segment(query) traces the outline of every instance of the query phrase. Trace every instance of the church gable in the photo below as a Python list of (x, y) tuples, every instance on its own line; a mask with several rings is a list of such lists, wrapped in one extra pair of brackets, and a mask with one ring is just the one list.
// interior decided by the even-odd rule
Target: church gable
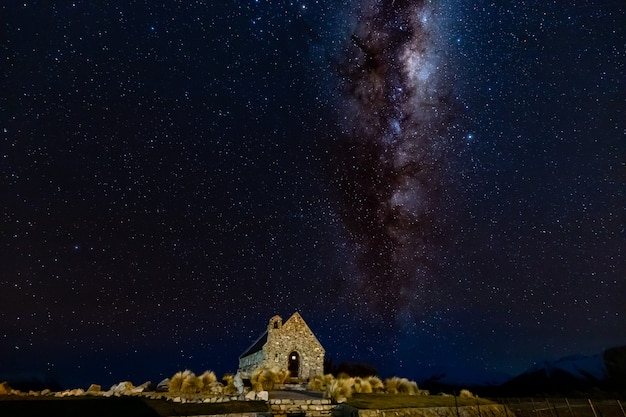
[[(316, 375), (322, 375), (325, 350), (301, 316), (296, 312), (283, 324), (279, 315), (271, 318), (268, 324), (266, 333), (240, 357), (239, 371), (249, 376), (256, 368), (263, 367), (289, 370), (292, 378), (301, 379), (306, 379)], [(261, 347), (259, 342), (264, 343)]]

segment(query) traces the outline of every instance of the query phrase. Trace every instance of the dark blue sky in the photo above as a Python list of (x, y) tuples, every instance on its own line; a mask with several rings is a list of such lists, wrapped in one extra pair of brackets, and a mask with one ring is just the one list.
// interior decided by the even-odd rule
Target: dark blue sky
[(527, 2), (451, 1), (253, 1), (183, 2), (9, 2), (0, 6), (0, 136), (0, 289), (0, 376), (21, 373), (47, 375), (69, 386), (160, 379), (182, 369), (236, 371), (238, 355), (261, 333), (270, 317), (300, 311), (334, 361), (368, 361), (382, 373), (419, 378), (421, 368), (432, 365), (467, 366), (514, 375), (537, 361), (575, 353), (595, 353), (626, 342), (625, 272), (626, 229), (625, 54), (626, 10), (622, 1)]

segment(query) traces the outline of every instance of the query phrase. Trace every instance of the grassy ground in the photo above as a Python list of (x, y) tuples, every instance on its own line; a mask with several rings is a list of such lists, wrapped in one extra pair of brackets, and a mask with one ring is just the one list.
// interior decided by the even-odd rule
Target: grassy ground
[[(397, 394), (396, 395), (388, 394), (354, 394), (352, 398), (347, 401), (347, 404), (359, 409), (383, 409), (406, 408), (443, 407), (455, 407), (455, 401), (454, 397), (440, 396), (421, 396)], [(467, 398), (456, 397), (458, 406), (491, 405), (495, 403), (485, 399)]]

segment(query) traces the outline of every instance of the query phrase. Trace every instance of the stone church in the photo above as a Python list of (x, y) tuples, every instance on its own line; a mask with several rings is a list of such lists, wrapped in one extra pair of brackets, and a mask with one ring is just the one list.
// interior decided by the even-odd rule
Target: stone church
[(264, 367), (290, 370), (290, 377), (302, 380), (318, 375), (323, 375), (323, 370), (325, 350), (298, 312), (295, 312), (284, 324), (281, 317), (276, 315), (270, 319), (267, 329), (239, 358), (239, 371), (244, 378), (250, 376), (257, 367)]

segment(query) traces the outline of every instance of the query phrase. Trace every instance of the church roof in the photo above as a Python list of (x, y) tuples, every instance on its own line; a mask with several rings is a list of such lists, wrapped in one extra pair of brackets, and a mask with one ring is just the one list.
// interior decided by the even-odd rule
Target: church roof
[(268, 331), (266, 330), (246, 351), (240, 355), (240, 359), (241, 358), (248, 356), (261, 350), (262, 350), (263, 346), (266, 344), (268, 335)]

